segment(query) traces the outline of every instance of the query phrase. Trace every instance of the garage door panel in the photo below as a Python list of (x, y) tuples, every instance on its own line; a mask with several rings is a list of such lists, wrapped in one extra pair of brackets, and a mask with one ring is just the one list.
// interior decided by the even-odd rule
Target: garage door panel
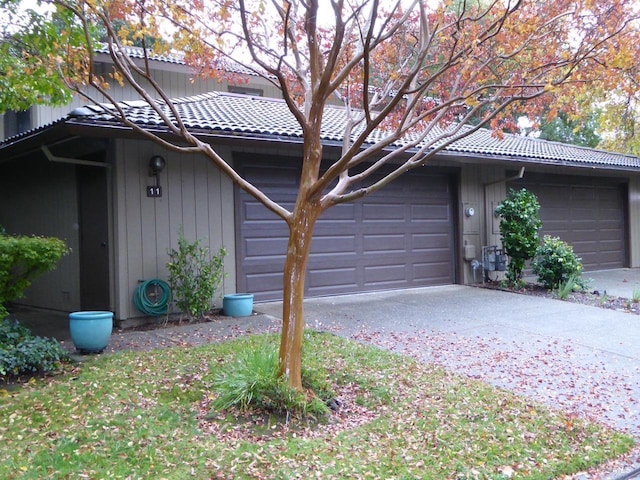
[(583, 265), (583, 269), (586, 271), (591, 270), (595, 270), (601, 260), (598, 255), (594, 254), (586, 254), (579, 257)]
[(581, 222), (592, 223), (594, 219), (594, 212), (589, 208), (573, 208), (569, 210), (571, 222), (578, 224)]
[(364, 276), (363, 287), (367, 289), (375, 289), (400, 288), (406, 286), (407, 280), (407, 267), (404, 265), (387, 265), (383, 266), (367, 266), (363, 268)]
[(567, 237), (569, 239), (574, 243), (579, 243), (583, 244), (589, 243), (589, 246), (595, 248), (597, 247), (600, 237), (600, 233), (597, 231), (591, 229), (585, 230), (574, 229)]
[(314, 235), (311, 252), (311, 257), (315, 258), (327, 254), (338, 254), (343, 253), (350, 254), (356, 247), (357, 240), (355, 235)]
[(272, 297), (278, 293), (281, 297), (283, 277), (281, 271), (280, 273), (271, 271), (273, 272), (261, 273), (252, 273), (245, 276), (246, 280), (245, 288), (240, 289), (245, 292), (261, 292), (261, 295), (265, 297)]
[[(323, 213), (316, 223), (307, 270), (306, 294), (313, 296), (391, 288), (396, 288), (453, 283), (455, 268), (453, 193), (448, 175), (432, 169), (425, 170), (410, 172), (383, 189), (359, 201), (336, 206)], [(285, 224), (243, 192), (237, 189), (239, 230), (238, 237), (238, 289), (255, 292), (256, 300), (278, 299), (282, 297), (282, 274), (288, 231)], [(283, 183), (279, 184), (273, 166), (285, 163), (282, 159), (273, 160), (269, 162), (268, 188), (276, 201), (287, 201), (291, 206), (295, 200), (293, 173), (295, 168), (285, 168)], [(239, 169), (256, 165), (252, 158), (245, 164), (241, 159)], [(261, 188), (262, 174), (255, 175), (254, 184)]]
[[(541, 184), (537, 187), (540, 189), (544, 189), (545, 193), (545, 197), (540, 197), (538, 198), (540, 205), (546, 205), (550, 206), (555, 205), (567, 198), (567, 193), (566, 186), (559, 186), (547, 184)], [(527, 189), (532, 190), (532, 187)]]
[(413, 264), (421, 264), (419, 263), (428, 264), (432, 264), (443, 263), (450, 264), (450, 261), (444, 257), (445, 250), (432, 250), (420, 252), (419, 260), (410, 263)]
[(620, 196), (621, 196), (619, 192), (601, 191), (599, 195), (597, 200), (600, 207), (603, 210), (609, 209), (610, 210), (615, 210), (619, 207), (620, 201)]
[(581, 255), (576, 252), (595, 252), (598, 247), (598, 241), (585, 241), (573, 240), (572, 242), (566, 242), (571, 244), (573, 248), (575, 253), (579, 256)]
[(277, 256), (281, 256), (284, 258), (286, 251), (287, 238), (255, 238), (253, 239), (246, 239), (244, 243), (244, 250), (247, 258), (252, 259), (273, 258)]
[(317, 226), (325, 224), (331, 224), (336, 221), (355, 221), (356, 215), (355, 211), (356, 207), (354, 204), (350, 203), (351, 204), (341, 204), (334, 207), (324, 212), (320, 217), (317, 222)]
[(623, 242), (619, 239), (614, 239), (610, 240), (605, 240), (600, 242), (600, 252), (616, 252), (620, 250), (623, 246)]
[(607, 264), (612, 264), (617, 262), (617, 252), (613, 251), (601, 251), (591, 257), (594, 264), (602, 263)]
[(545, 207), (541, 205), (541, 210), (545, 210), (545, 227), (555, 225), (553, 224), (563, 225), (566, 223), (568, 215), (567, 212), (567, 208), (561, 208)]
[[(319, 287), (308, 287), (306, 290), (306, 296), (313, 297), (332, 295), (341, 295), (341, 294), (358, 292), (360, 288), (358, 283), (357, 285), (349, 284), (335, 284), (334, 284), (318, 286)], [(276, 298), (281, 298), (281, 292), (279, 297)]]
[(441, 285), (446, 283), (446, 278), (448, 278), (452, 263), (444, 261), (437, 261), (439, 262), (428, 263), (430, 262), (415, 264), (412, 266), (413, 276), (416, 281), (424, 282), (427, 285)]
[(580, 202), (588, 202), (590, 203), (597, 198), (597, 190), (590, 186), (576, 186), (571, 188), (571, 195), (573, 200)]
[(418, 222), (423, 221), (433, 222), (439, 220), (444, 222), (447, 224), (451, 221), (449, 208), (445, 205), (440, 205), (420, 204), (418, 205), (411, 205), (411, 219)]
[[(453, 283), (455, 268), (453, 193), (448, 174), (431, 169), (410, 172), (383, 189), (359, 201), (337, 206), (323, 213), (316, 224), (309, 260), (306, 285), (307, 295), (327, 295), (339, 293)], [(238, 258), (238, 289), (254, 292), (257, 301), (281, 298), (282, 278), (288, 232), (285, 224), (244, 192), (237, 190)], [(272, 172), (268, 175), (261, 173), (253, 175), (255, 186), (274, 192), (274, 201), (286, 201), (291, 208), (295, 199), (295, 168), (281, 168), (278, 172), (288, 178), (282, 179)], [(245, 164), (241, 159), (238, 166), (243, 172), (247, 168), (257, 168), (252, 159)]]
[(344, 237), (353, 237), (356, 233), (356, 224), (353, 220), (349, 222), (327, 222), (320, 224), (316, 224), (314, 232), (314, 238), (331, 237), (341, 238)]
[(445, 233), (440, 234), (414, 234), (411, 238), (411, 248), (413, 252), (427, 252), (435, 250), (441, 252), (450, 248), (450, 237)]
[(339, 287), (339, 286), (352, 288), (358, 285), (357, 279), (358, 273), (354, 265), (353, 267), (335, 268), (310, 268), (307, 274), (307, 282), (310, 289), (319, 289), (329, 287)]
[(599, 233), (601, 233), (600, 238), (603, 241), (610, 241), (614, 240), (617, 241), (620, 248), (624, 248), (624, 240), (620, 236), (620, 229), (604, 229)]
[(366, 203), (363, 205), (362, 218), (363, 222), (386, 222), (403, 223), (405, 220), (405, 207), (404, 203)]
[(363, 239), (363, 247), (366, 252), (375, 253), (390, 253), (397, 252), (402, 253), (406, 251), (406, 239), (404, 234), (376, 234), (374, 235), (365, 235)]
[(541, 175), (533, 174), (511, 185), (517, 188), (526, 188), (537, 196), (541, 207), (540, 215), (543, 223), (541, 233), (556, 236), (573, 246), (574, 252), (582, 259), (585, 270), (626, 267), (626, 255), (625, 186), (623, 180), (582, 177), (558, 177), (550, 179)]

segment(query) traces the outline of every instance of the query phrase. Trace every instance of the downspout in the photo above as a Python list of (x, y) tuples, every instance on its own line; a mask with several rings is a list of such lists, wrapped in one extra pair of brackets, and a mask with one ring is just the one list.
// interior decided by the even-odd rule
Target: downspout
[(490, 185), (501, 183), (506, 183), (510, 181), (517, 180), (523, 178), (525, 172), (525, 168), (523, 165), (517, 175), (503, 179), (497, 180), (483, 184), (485, 188), (485, 194), (486, 192), (486, 187)]

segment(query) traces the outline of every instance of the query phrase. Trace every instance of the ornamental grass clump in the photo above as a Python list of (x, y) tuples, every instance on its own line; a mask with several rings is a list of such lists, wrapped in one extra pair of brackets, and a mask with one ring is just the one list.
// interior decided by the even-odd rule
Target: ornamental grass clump
[(324, 384), (320, 375), (312, 370), (303, 370), (303, 383), (308, 391), (302, 392), (289, 386), (284, 378), (278, 376), (278, 352), (274, 345), (264, 340), (236, 353), (236, 358), (217, 374), (213, 384), (213, 392), (218, 395), (212, 404), (211, 415), (215, 415), (220, 411), (234, 409), (242, 412), (255, 411), (298, 417), (322, 417), (329, 413), (328, 403), (331, 399), (330, 388)]

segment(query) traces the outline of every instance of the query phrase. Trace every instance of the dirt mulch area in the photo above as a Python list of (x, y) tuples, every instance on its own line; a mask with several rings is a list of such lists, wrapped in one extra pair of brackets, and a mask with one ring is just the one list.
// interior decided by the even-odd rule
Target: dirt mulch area
[(231, 318), (224, 315), (221, 309), (214, 309), (207, 313), (203, 316), (190, 319), (186, 316), (182, 314), (174, 314), (144, 317), (137, 319), (136, 323), (132, 324), (127, 323), (123, 325), (117, 325), (115, 330), (120, 332), (139, 331), (148, 331), (190, 325), (213, 322)]
[(506, 287), (499, 282), (489, 282), (484, 284), (485, 288), (497, 289), (510, 292), (556, 299), (586, 305), (630, 313), (640, 315), (640, 302), (626, 298), (613, 296), (596, 290), (586, 291), (577, 291), (571, 292), (566, 298), (561, 299), (556, 292), (548, 290), (537, 284), (527, 283), (524, 287), (517, 289)]

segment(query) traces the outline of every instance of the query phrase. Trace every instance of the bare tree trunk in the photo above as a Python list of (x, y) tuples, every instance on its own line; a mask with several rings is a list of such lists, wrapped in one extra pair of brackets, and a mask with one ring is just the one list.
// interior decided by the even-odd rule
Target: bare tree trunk
[(314, 226), (320, 212), (319, 208), (309, 205), (301, 209), (297, 208), (294, 212), (294, 220), (290, 225), (290, 230), (287, 255), (284, 268), (283, 320), (279, 358), (280, 375), (286, 377), (289, 385), (302, 391), (301, 360), (304, 326), (304, 291), (306, 271)]

